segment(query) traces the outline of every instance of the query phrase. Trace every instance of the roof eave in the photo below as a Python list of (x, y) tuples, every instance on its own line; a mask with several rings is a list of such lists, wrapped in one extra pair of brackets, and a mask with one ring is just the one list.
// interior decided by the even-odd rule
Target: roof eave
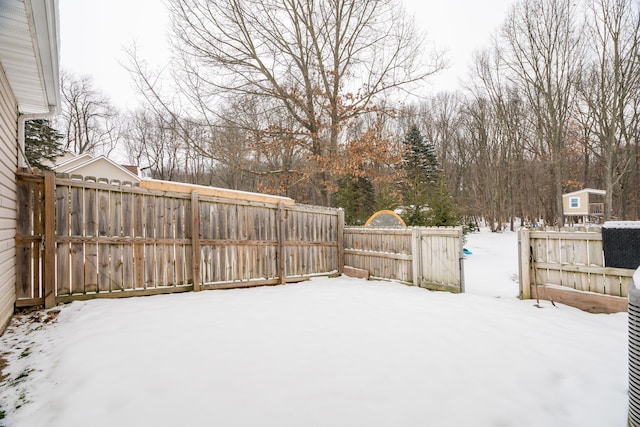
[(562, 194), (563, 197), (576, 195), (577, 194), (584, 193), (600, 195), (606, 195), (606, 191), (604, 190), (593, 189), (589, 188), (584, 188), (586, 189), (578, 190), (573, 192), (567, 193)]
[(38, 53), (43, 84), (46, 96), (48, 111), (53, 114), (60, 108), (59, 42), (59, 24), (57, 0), (25, 0), (31, 3), (33, 14), (34, 35), (32, 34), (35, 43), (38, 48)]
[(0, 62), (16, 102), (18, 111), (21, 115), (46, 117), (56, 112), (60, 105), (59, 62), (59, 30), (57, 0), (4, 0), (0, 6)]

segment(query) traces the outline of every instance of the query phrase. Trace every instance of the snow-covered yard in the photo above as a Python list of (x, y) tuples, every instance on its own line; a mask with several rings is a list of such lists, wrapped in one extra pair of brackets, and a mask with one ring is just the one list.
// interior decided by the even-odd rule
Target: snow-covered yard
[(56, 317), (54, 313), (17, 317), (0, 342), (9, 364), (3, 372), (9, 376), (0, 384), (0, 402), (6, 426), (510, 426), (625, 426), (627, 417), (627, 314), (589, 314), (569, 307), (518, 300), (516, 234), (483, 232), (469, 236), (467, 247), (473, 252), (466, 261), (467, 293), (458, 295), (424, 290), (395, 283), (344, 278), (315, 280), (284, 286), (72, 303), (61, 308), (57, 318), (47, 322), (28, 321), (34, 317)]

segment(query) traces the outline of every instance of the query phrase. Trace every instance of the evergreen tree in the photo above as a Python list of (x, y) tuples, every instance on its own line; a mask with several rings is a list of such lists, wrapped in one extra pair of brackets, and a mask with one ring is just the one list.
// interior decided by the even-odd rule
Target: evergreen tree
[(337, 206), (342, 207), (345, 213), (345, 222), (349, 225), (363, 225), (370, 216), (375, 212), (374, 187), (370, 180), (364, 177), (345, 176), (338, 181), (339, 188), (335, 196)]
[(420, 131), (416, 125), (412, 125), (403, 140), (404, 150), (402, 162), (405, 178), (402, 185), (403, 207), (402, 218), (408, 226), (417, 226), (426, 225), (429, 193), (437, 174), (437, 160), (433, 148), (426, 143)]
[(439, 165), (434, 146), (429, 142), (425, 141), (420, 131), (416, 125), (412, 125), (403, 141), (405, 152), (402, 165), (405, 173), (405, 180), (402, 186), (403, 204), (403, 211), (402, 218), (408, 226), (452, 226), (458, 224), (459, 218), (439, 169)]
[(44, 119), (38, 119), (36, 120), (30, 120), (25, 123), (25, 155), (30, 165), (37, 168), (45, 170), (51, 170), (47, 163), (54, 164), (57, 157), (61, 156), (64, 152), (61, 143), (62, 135), (56, 130), (51, 127), (49, 121)]
[(446, 183), (443, 179), (441, 179), (438, 186), (431, 191), (428, 201), (428, 209), (426, 213), (426, 220), (424, 225), (429, 226), (455, 226), (460, 224), (461, 217), (456, 208), (447, 188)]
[(376, 212), (382, 210), (390, 210), (394, 211), (399, 205), (399, 195), (397, 186), (392, 183), (388, 182), (386, 183), (378, 184), (377, 189), (375, 194), (375, 198), (374, 211)]
[(425, 141), (418, 127), (414, 124), (410, 128), (403, 141), (405, 149), (403, 156), (403, 167), (406, 173), (408, 179), (413, 186), (425, 186), (429, 184), (437, 184), (439, 177), (439, 165), (433, 144), (429, 142)]

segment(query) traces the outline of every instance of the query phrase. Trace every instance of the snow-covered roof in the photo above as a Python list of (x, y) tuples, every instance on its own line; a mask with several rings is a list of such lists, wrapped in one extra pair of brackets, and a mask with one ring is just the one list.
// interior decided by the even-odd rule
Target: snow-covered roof
[(51, 113), (60, 106), (58, 48), (58, 25), (57, 0), (3, 0), (0, 4), (0, 62), (17, 102), (19, 112), (23, 114), (36, 114)]
[(606, 191), (597, 189), (585, 188), (586, 189), (579, 190), (572, 192), (563, 194), (563, 196), (569, 196), (576, 195), (581, 193), (585, 193), (601, 195), (606, 195)]

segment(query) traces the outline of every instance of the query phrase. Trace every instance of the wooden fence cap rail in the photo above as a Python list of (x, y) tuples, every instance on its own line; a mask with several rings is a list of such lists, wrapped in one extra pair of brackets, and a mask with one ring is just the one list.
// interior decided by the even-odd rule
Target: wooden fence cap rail
[(229, 199), (249, 201), (274, 204), (283, 203), (287, 205), (294, 205), (295, 203), (293, 199), (286, 197), (225, 189), (192, 184), (157, 180), (145, 178), (140, 181), (140, 188), (152, 190), (157, 190), (176, 193), (189, 193), (196, 191), (198, 195), (224, 198)]

